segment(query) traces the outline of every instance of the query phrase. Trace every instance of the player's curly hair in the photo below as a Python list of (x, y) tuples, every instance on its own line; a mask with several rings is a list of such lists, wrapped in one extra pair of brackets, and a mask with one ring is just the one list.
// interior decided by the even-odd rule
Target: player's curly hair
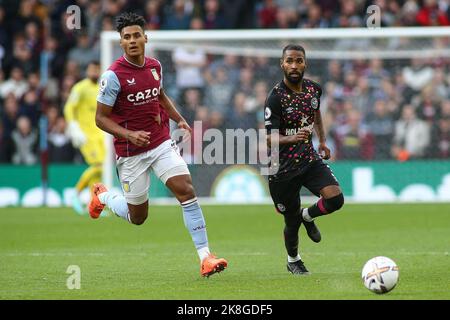
[(128, 26), (132, 26), (137, 25), (141, 27), (143, 31), (146, 23), (145, 19), (141, 16), (135, 13), (131, 12), (126, 12), (119, 15), (116, 19), (116, 28), (119, 33), (121, 33), (122, 29)]
[(304, 48), (300, 45), (292, 44), (288, 44), (283, 48), (282, 55), (282, 59), (283, 59), (287, 50), (301, 51), (306, 57), (306, 53)]

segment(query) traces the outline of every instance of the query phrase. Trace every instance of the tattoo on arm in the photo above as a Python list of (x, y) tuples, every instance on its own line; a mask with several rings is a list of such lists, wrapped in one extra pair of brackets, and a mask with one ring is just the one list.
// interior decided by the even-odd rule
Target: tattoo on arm
[(315, 114), (315, 120), (314, 118), (315, 125), (314, 127), (319, 139), (319, 142), (322, 143), (326, 141), (325, 133), (321, 116), (320, 110), (317, 110)]

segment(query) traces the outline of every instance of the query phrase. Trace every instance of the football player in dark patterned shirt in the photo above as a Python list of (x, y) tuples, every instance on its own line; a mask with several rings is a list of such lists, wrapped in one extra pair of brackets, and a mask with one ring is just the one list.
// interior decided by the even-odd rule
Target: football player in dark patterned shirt
[[(330, 150), (327, 146), (320, 110), (320, 98), (322, 91), (319, 84), (303, 77), (307, 65), (305, 51), (302, 46), (290, 44), (284, 48), (280, 62), (284, 75), (284, 79), (274, 87), (267, 97), (265, 108), (265, 125), (269, 138), (267, 144), (271, 145), (270, 140), (277, 139), (279, 147), (278, 154), (278, 162), (272, 161), (271, 166), (272, 173), (269, 177), (269, 188), (276, 210), (284, 216), (285, 226), (284, 230), (285, 244), (288, 255), (287, 270), (294, 274), (309, 274), (298, 252), (299, 239), (298, 234), (300, 226), (304, 223), (308, 236), (315, 242), (321, 241), (321, 235), (313, 220), (317, 217), (339, 210), (344, 205), (344, 197), (337, 181), (330, 168), (322, 159), (330, 159)], [(315, 195), (321, 198), (309, 208), (301, 209), (300, 192), (303, 185)], [(319, 139), (318, 154), (312, 144), (312, 133), (314, 127)]]

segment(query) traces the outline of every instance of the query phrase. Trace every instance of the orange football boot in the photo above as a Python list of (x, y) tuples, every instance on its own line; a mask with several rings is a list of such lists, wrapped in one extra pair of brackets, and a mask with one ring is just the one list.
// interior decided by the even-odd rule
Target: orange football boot
[(106, 205), (101, 203), (98, 197), (99, 194), (107, 191), (107, 188), (101, 183), (97, 183), (92, 186), (91, 191), (91, 199), (88, 206), (88, 210), (91, 217), (91, 218), (95, 219), (99, 218), (99, 217), (103, 210), (105, 206)]
[(218, 258), (212, 254), (211, 253), (202, 261), (201, 266), (201, 275), (204, 277), (208, 277), (215, 273), (218, 273), (222, 271), (226, 268), (228, 264), (226, 260), (222, 258)]

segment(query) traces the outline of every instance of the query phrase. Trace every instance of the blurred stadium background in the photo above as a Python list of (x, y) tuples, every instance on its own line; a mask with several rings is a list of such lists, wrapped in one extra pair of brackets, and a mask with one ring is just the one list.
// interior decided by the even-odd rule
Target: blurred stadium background
[[(114, 17), (125, 9), (145, 15), (149, 38), (148, 53), (160, 59), (164, 66), (164, 85), (190, 123), (201, 120), (204, 129), (263, 128), (263, 103), (268, 92), (281, 78), (278, 60), (282, 47), (290, 41), (304, 44), (309, 64), (307, 75), (323, 85), (322, 108), (330, 146), (333, 151), (333, 169), (341, 182), (346, 196), (358, 201), (450, 201), (450, 40), (449, 36), (450, 6), (447, 0), (405, 1), (249, 0), (221, 1), (217, 0), (77, 1), (0, 1), (0, 54), (2, 67), (0, 85), (0, 205), (42, 205), (40, 137), (48, 141), (48, 206), (68, 205), (73, 186), (84, 167), (82, 158), (65, 134), (66, 123), (61, 112), (73, 84), (83, 78), (86, 65), (90, 60), (101, 60), (103, 70), (121, 54), (114, 28)], [(267, 197), (264, 180), (249, 168), (218, 165), (196, 165), (191, 167), (198, 195), (220, 201), (266, 201)], [(66, 9), (75, 4), (81, 9), (81, 29), (68, 29), (67, 21), (71, 18)], [(371, 4), (379, 8), (381, 29), (367, 29), (371, 13), (366, 10)], [(162, 185), (154, 181), (150, 192), (153, 199), (171, 197)], [(39, 129), (43, 119), (48, 121), (47, 133)], [(107, 181), (114, 179), (113, 170), (108, 170)], [(247, 188), (248, 181), (253, 181), (254, 188)]]
[[(0, 298), (41, 298), (268, 299), (369, 299), (375, 297), (363, 287), (359, 278), (363, 263), (375, 255), (388, 255), (400, 265), (400, 286), (386, 297), (396, 299), (449, 299), (448, 248), (450, 184), (450, 0), (377, 0), (369, 1), (297, 0), (104, 0), (100, 1), (0, 0), (0, 254)], [(283, 46), (290, 41), (303, 44), (307, 51), (308, 66), (307, 76), (321, 83), (324, 91), (321, 104), (329, 144), (333, 152), (331, 166), (342, 185), (346, 199), (358, 202), (408, 202), (402, 205), (366, 204), (346, 205), (342, 213), (319, 221), (325, 240), (317, 247), (302, 237), (301, 250), (314, 277), (293, 280), (285, 271), (285, 252), (281, 239), (282, 219), (274, 213), (263, 177), (258, 174), (258, 165), (190, 165), (194, 183), (203, 204), (232, 202), (237, 206), (204, 206), (212, 248), (230, 260), (230, 270), (206, 282), (199, 281), (197, 261), (177, 206), (154, 207), (154, 203), (175, 203), (166, 189), (154, 178), (150, 189), (151, 221), (138, 229), (117, 219), (100, 219), (99, 224), (76, 215), (69, 206), (75, 183), (87, 166), (65, 133), (66, 125), (62, 110), (73, 84), (84, 77), (85, 66), (92, 60), (101, 60), (103, 71), (120, 53), (113, 18), (123, 11), (135, 11), (147, 19), (148, 53), (162, 60), (164, 70), (164, 86), (189, 122), (202, 121), (203, 129), (263, 128), (263, 104), (268, 92), (282, 77), (278, 60)], [(66, 290), (66, 268), (73, 264), (79, 265), (83, 273), (82, 290)], [(73, 18), (66, 10), (73, 4), (80, 8), (80, 29), (69, 29), (67, 21)], [(112, 152), (103, 177), (108, 184), (114, 184)], [(366, 9), (376, 4), (381, 29), (373, 27), (373, 14)], [(189, 163), (201, 156), (194, 151), (185, 158)], [(242, 207), (242, 203), (264, 204)], [(44, 198), (43, 187), (49, 190)], [(84, 201), (90, 196), (85, 190)], [(42, 163), (48, 161), (48, 171)]]

